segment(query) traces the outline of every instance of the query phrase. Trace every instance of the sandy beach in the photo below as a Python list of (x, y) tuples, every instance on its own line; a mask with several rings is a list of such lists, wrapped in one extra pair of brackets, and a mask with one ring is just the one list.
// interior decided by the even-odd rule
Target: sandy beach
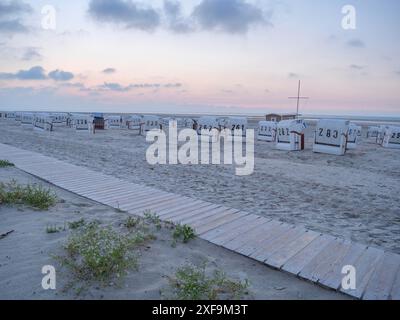
[[(229, 277), (238, 281), (248, 280), (250, 284), (244, 299), (349, 299), (343, 295), (298, 279), (288, 274), (273, 270), (259, 263), (199, 239), (195, 239), (186, 244), (180, 243), (175, 247), (171, 246), (171, 238), (170, 231), (163, 228), (155, 233), (156, 239), (148, 243), (139, 250), (138, 269), (130, 271), (120, 284), (111, 283), (105, 286), (96, 284), (87, 285), (83, 291), (78, 292), (73, 289), (66, 289), (68, 284), (75, 279), (64, 268), (60, 269), (58, 261), (54, 257), (63, 254), (63, 247), (72, 231), (68, 229), (50, 234), (46, 232), (47, 225), (56, 225), (61, 227), (67, 223), (82, 218), (88, 221), (98, 221), (105, 226), (110, 225), (122, 232), (126, 232), (121, 225), (127, 218), (127, 214), (96, 203), (45, 183), (15, 168), (0, 168), (0, 182), (6, 182), (15, 179), (19, 184), (37, 183), (49, 188), (57, 194), (57, 204), (48, 211), (34, 210), (26, 206), (0, 206), (0, 234), (13, 230), (14, 232), (0, 240), (0, 299), (163, 299), (168, 298), (169, 286), (169, 278), (173, 276), (177, 269), (188, 264), (198, 265), (207, 264), (206, 270), (211, 273), (216, 269), (224, 271)], [(57, 272), (57, 290), (43, 290), (41, 286), (42, 277), (41, 268), (45, 265), (55, 265)], [(83, 284), (74, 282), (75, 287)]]
[(252, 175), (243, 177), (235, 176), (233, 166), (198, 165), (192, 166), (178, 165), (150, 166), (145, 159), (145, 151), (149, 145), (143, 137), (134, 135), (127, 130), (117, 130), (97, 131), (96, 135), (76, 134), (72, 129), (58, 128), (52, 133), (40, 133), (11, 124), (0, 126), (0, 142), (47, 155), (133, 182), (155, 187), (167, 191), (228, 206), (296, 225), (303, 225), (309, 229), (400, 253), (400, 171), (398, 150), (385, 149), (364, 140), (357, 150), (350, 150), (344, 157), (312, 153), (312, 125), (307, 130), (306, 150), (292, 153), (275, 150), (273, 144), (258, 141), (255, 146), (255, 170)]

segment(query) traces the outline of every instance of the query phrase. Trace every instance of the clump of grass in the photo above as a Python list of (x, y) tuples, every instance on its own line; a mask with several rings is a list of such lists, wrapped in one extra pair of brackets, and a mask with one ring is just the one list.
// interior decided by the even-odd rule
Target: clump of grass
[(44, 188), (42, 185), (32, 184), (25, 185), (25, 186), (17, 184), (15, 180), (10, 181), (12, 182), (4, 183), (0, 183), (0, 203), (7, 204), (23, 204), (31, 206), (36, 209), (47, 210), (56, 203), (57, 198), (54, 192), (53, 192), (48, 188)]
[(73, 230), (78, 229), (82, 227), (86, 224), (86, 222), (82, 217), (82, 219), (71, 222), (68, 222), (68, 227)]
[(124, 223), (123, 225), (128, 229), (132, 229), (136, 227), (140, 224), (140, 220), (139, 218), (129, 217), (128, 217)]
[(180, 224), (176, 225), (174, 230), (173, 233), (173, 238), (175, 242), (179, 240), (182, 240), (183, 243), (188, 243), (188, 242), (196, 237), (195, 230), (191, 227), (187, 225), (183, 225)]
[(239, 299), (248, 294), (248, 290), (249, 284), (248, 280), (243, 281), (237, 281), (228, 279), (225, 273), (219, 270), (214, 272), (213, 276), (206, 276), (205, 266), (199, 267), (188, 265), (177, 270), (174, 279), (170, 279), (170, 283), (173, 290), (173, 299), (184, 300), (216, 300), (221, 298), (226, 299)]
[(138, 232), (133, 235), (127, 235), (121, 234), (110, 227), (104, 227), (95, 222), (92, 222), (83, 226), (74, 233), (68, 240), (65, 246), (66, 253), (66, 257), (59, 257), (60, 263), (70, 269), (77, 280), (88, 281), (98, 281), (104, 284), (113, 278), (121, 279), (126, 273), (128, 269), (133, 269), (137, 267), (137, 258), (134, 249), (146, 241), (150, 239), (150, 235), (143, 232)]
[(15, 166), (14, 165), (14, 164), (6, 160), (0, 160), (0, 168), (11, 167)]
[(144, 213), (144, 217), (146, 221), (156, 226), (158, 228), (156, 229), (161, 229), (162, 226), (160, 217), (156, 214), (151, 212), (152, 211), (145, 211)]

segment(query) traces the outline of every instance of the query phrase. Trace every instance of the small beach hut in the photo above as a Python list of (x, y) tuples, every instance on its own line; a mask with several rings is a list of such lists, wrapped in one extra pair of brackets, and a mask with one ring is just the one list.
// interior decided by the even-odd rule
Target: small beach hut
[(271, 142), (275, 142), (276, 138), (277, 127), (277, 123), (273, 121), (260, 121), (258, 125), (258, 140), (261, 141)]
[(39, 113), (34, 115), (33, 126), (33, 127), (35, 131), (43, 132), (45, 131), (49, 132), (53, 131), (53, 128), (52, 119), (49, 113)]
[(25, 113), (25, 111), (22, 115), (21, 122), (22, 127), (28, 128), (32, 128), (34, 123), (34, 114), (32, 113)]
[(131, 115), (127, 121), (127, 128), (135, 134), (140, 135), (141, 131), (141, 127), (143, 123), (143, 120), (141, 116), (137, 115), (133, 115), (132, 117)]
[(76, 132), (81, 133), (86, 133), (93, 134), (94, 132), (94, 120), (92, 116), (88, 115), (80, 115), (76, 114), (78, 115), (73, 115), (72, 122), (72, 126), (75, 130)]
[(385, 148), (400, 149), (400, 127), (390, 126), (385, 131), (384, 137), (382, 145)]
[(277, 124), (277, 132), (276, 147), (278, 150), (289, 151), (297, 151), (304, 150), (305, 144), (305, 140), (304, 133), (306, 126), (303, 120), (283, 120)]
[(345, 120), (325, 120), (323, 119), (318, 121), (314, 135), (314, 139), (313, 152), (318, 153), (323, 153), (335, 155), (344, 155), (346, 151), (347, 138), (349, 130), (350, 122)]
[(223, 123), (221, 123), (220, 130), (227, 129), (231, 130), (233, 136), (235, 133), (241, 131), (241, 135), (242, 137), (246, 137), (246, 132), (248, 124), (247, 118), (245, 117), (229, 117), (225, 119)]
[(68, 115), (67, 113), (51, 113), (50, 115), (52, 119), (53, 123), (52, 121), (54, 127), (63, 127), (67, 125), (67, 121)]
[(362, 127), (357, 125), (353, 123), (350, 123), (349, 127), (347, 145), (347, 149), (356, 149), (361, 141)]
[(120, 116), (107, 116), (106, 119), (106, 129), (121, 129), (122, 123), (122, 117)]
[(152, 115), (146, 115), (143, 117), (142, 134), (143, 135), (145, 135), (148, 131), (155, 130), (161, 130), (162, 128), (162, 120), (160, 117)]

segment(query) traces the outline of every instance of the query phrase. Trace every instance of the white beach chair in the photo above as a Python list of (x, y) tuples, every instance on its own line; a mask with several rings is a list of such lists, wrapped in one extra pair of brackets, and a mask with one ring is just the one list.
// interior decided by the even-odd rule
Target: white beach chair
[(304, 133), (306, 126), (303, 120), (285, 120), (278, 123), (277, 128), (277, 132), (276, 147), (278, 150), (289, 151), (299, 151), (304, 150), (305, 144), (305, 138)]
[(220, 130), (227, 129), (231, 130), (232, 134), (232, 136), (236, 134), (234, 133), (237, 132), (241, 131), (241, 133), (242, 137), (246, 137), (246, 132), (248, 124), (247, 118), (243, 117), (227, 117), (224, 122), (221, 122), (220, 126)]
[(141, 135), (141, 127), (143, 123), (143, 119), (142, 117), (137, 115), (133, 115), (132, 117), (131, 115), (127, 121), (127, 126), (128, 130), (132, 131), (133, 134)]
[(258, 125), (258, 141), (274, 142), (276, 141), (277, 125), (277, 123), (272, 121), (260, 121)]
[(145, 115), (143, 118), (143, 123), (141, 133), (142, 135), (146, 135), (146, 133), (152, 130), (162, 130), (163, 127), (162, 120), (160, 117), (151, 115)]
[(385, 148), (400, 149), (400, 127), (393, 126), (389, 126), (385, 131), (382, 146)]
[(39, 113), (34, 115), (33, 127), (35, 131), (44, 132), (49, 132), (53, 131), (53, 128), (52, 119), (49, 113)]
[(317, 124), (316, 129), (314, 135), (314, 139), (313, 152), (319, 153), (323, 153), (335, 155), (344, 155), (346, 151), (346, 147), (348, 134), (350, 125), (350, 122), (345, 120), (319, 120)]
[(106, 121), (105, 129), (121, 129), (122, 125), (122, 117), (120, 116), (108, 116), (107, 118), (106, 116), (105, 123)]
[(92, 116), (86, 115), (73, 115), (72, 120), (72, 126), (74, 130), (75, 128), (75, 132), (79, 133), (83, 133), (94, 134), (94, 127), (93, 122), (94, 118)]
[(34, 113), (23, 113), (22, 115), (21, 122), (21, 126), (25, 128), (33, 128), (34, 120)]
[(347, 145), (347, 149), (352, 150), (357, 148), (361, 141), (362, 127), (360, 126), (355, 125), (354, 123), (350, 123), (348, 135)]
[(220, 124), (217, 118), (212, 116), (205, 116), (200, 118), (199, 118), (198, 122), (197, 131), (198, 134), (202, 140), (203, 141), (207, 141), (212, 143), (215, 142), (219, 141), (219, 134)]

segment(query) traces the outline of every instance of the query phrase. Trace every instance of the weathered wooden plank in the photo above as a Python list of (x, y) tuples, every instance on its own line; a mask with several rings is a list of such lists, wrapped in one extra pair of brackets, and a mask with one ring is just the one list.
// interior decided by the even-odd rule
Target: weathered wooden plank
[(369, 281), (362, 299), (369, 300), (387, 300), (389, 299), (392, 287), (396, 279), (396, 275), (397, 275), (400, 269), (400, 256), (394, 253), (386, 252), (383, 256), (383, 258), (377, 266)]
[(129, 197), (133, 194), (138, 195), (136, 196), (142, 195), (147, 193), (148, 192), (144, 190), (139, 188), (138, 189), (134, 188), (132, 188), (128, 185), (124, 185), (126, 186), (122, 186), (115, 188), (111, 188), (107, 190), (104, 190), (91, 196), (91, 197), (96, 198), (98, 198), (104, 201), (112, 200), (118, 200), (121, 204), (125, 204), (125, 202), (129, 201)]
[(266, 260), (266, 264), (275, 268), (280, 269), (289, 259), (295, 255), (301, 250), (303, 249), (316, 238), (322, 234), (312, 231), (308, 230), (297, 238), (279, 249), (279, 250), (275, 252)]
[(234, 251), (237, 248), (242, 246), (255, 238), (252, 237), (257, 233), (259, 229), (263, 229), (266, 223), (270, 222), (272, 220), (262, 217), (259, 220), (257, 225), (251, 231), (244, 234), (242, 234), (234, 239), (233, 239), (224, 245), (225, 248), (229, 249)]
[(285, 271), (293, 274), (298, 275), (303, 268), (330, 243), (336, 239), (334, 237), (327, 235), (323, 235), (316, 238), (308, 245), (304, 249), (300, 251), (283, 265), (282, 268)]
[(145, 210), (151, 210), (149, 211), (154, 212), (158, 209), (163, 207), (167, 207), (171, 205), (178, 204), (176, 203), (180, 204), (187, 200), (182, 199), (178, 196), (171, 193), (170, 197), (165, 199), (161, 201), (156, 201), (150, 204), (142, 205), (137, 208), (130, 210), (130, 213), (135, 214), (139, 214)]
[(211, 204), (210, 206), (201, 208), (202, 209), (195, 209), (179, 215), (169, 218), (169, 220), (176, 224), (182, 224), (183, 219), (187, 219), (187, 218), (195, 216), (197, 217), (200, 215), (204, 215), (217, 214), (222, 211), (223, 211), (220, 206), (214, 205)]
[(351, 242), (340, 240), (342, 239), (337, 239), (326, 246), (325, 246), (324, 250), (314, 257), (300, 272), (299, 276), (314, 282), (320, 281), (324, 276), (324, 275), (333, 270), (334, 264), (339, 261), (344, 257), (351, 246)]
[(156, 204), (176, 197), (176, 195), (165, 193), (161, 193), (159, 194), (155, 193), (151, 193), (142, 196), (131, 204), (127, 205), (123, 205), (124, 209), (124, 210), (129, 211), (139, 210), (143, 208), (145, 210), (149, 209), (153, 204)]
[(275, 237), (275, 239), (271, 240), (266, 244), (260, 247), (260, 249), (251, 255), (252, 258), (261, 262), (265, 262), (269, 257), (281, 249), (281, 248), (290, 243), (302, 235), (306, 232), (305, 228), (301, 226), (297, 227), (294, 227), (283, 233)]
[(246, 256), (249, 256), (260, 248), (264, 243), (268, 243), (268, 241), (278, 235), (293, 227), (278, 221), (271, 221), (265, 225), (265, 230), (261, 233), (258, 234), (256, 238), (252, 241), (236, 249), (238, 252)]
[(243, 218), (239, 219), (208, 232), (202, 235), (202, 238), (211, 242), (215, 243), (215, 240), (218, 240), (228, 234), (233, 233), (235, 229), (238, 229), (247, 224), (260, 218), (259, 216), (249, 214)]
[(223, 246), (224, 246), (237, 237), (241, 236), (246, 233), (257, 227), (257, 226), (260, 222), (261, 218), (260, 216), (252, 215), (249, 214), (249, 216), (255, 216), (252, 220), (238, 227), (239, 228), (230, 229), (230, 231), (213, 238), (211, 241), (216, 244)]
[(226, 208), (222, 207), (223, 208), (219, 208), (214, 212), (206, 212), (203, 218), (198, 219), (192, 222), (188, 222), (185, 220), (181, 220), (180, 223), (189, 225), (197, 230), (198, 230), (198, 228), (205, 225), (209, 225), (209, 230), (213, 229), (215, 224), (219, 224), (219, 220), (224, 220), (225, 217), (231, 214), (237, 213), (239, 212), (238, 210)]
[(204, 212), (204, 213), (189, 217), (185, 218), (182, 218), (181, 223), (185, 224), (189, 224), (193, 226), (201, 225), (202, 224), (211, 222), (216, 219), (233, 210), (238, 213), (238, 210), (236, 210), (222, 206), (221, 206), (213, 212), (207, 211)]
[(183, 210), (184, 212), (189, 211), (194, 208), (197, 208), (203, 206), (209, 205), (210, 204), (200, 200), (195, 200), (192, 202), (188, 202), (178, 207), (174, 208), (166, 208), (158, 211), (157, 213), (160, 218), (164, 220), (164, 217), (168, 215), (168, 214), (172, 214)]
[(201, 235), (209, 231), (217, 228), (225, 224), (236, 220), (246, 215), (239, 213), (230, 213), (228, 214), (223, 216), (209, 223), (204, 224), (199, 226), (194, 226), (195, 231), (196, 229), (197, 234)]
[(208, 211), (206, 210), (211, 210), (219, 207), (221, 206), (209, 203), (205, 203), (196, 207), (191, 209), (192, 210), (187, 209), (184, 211), (178, 213), (173, 211), (173, 212), (162, 216), (163, 219), (173, 221), (172, 219), (185, 217), (188, 216), (194, 216), (201, 213)]
[(355, 263), (354, 265), (356, 272), (356, 290), (350, 289), (345, 290), (344, 288), (340, 288), (340, 291), (347, 294), (357, 298), (361, 299), (367, 285), (376, 267), (383, 258), (384, 253), (383, 250), (378, 249), (370, 247), (363, 252), (363, 253)]
[(344, 276), (342, 272), (343, 267), (349, 265), (354, 265), (357, 260), (367, 248), (365, 245), (358, 244), (352, 243), (348, 251), (344, 257), (340, 260), (336, 261), (331, 270), (326, 274), (325, 274), (323, 278), (319, 280), (319, 283), (324, 286), (338, 290), (341, 285)]

